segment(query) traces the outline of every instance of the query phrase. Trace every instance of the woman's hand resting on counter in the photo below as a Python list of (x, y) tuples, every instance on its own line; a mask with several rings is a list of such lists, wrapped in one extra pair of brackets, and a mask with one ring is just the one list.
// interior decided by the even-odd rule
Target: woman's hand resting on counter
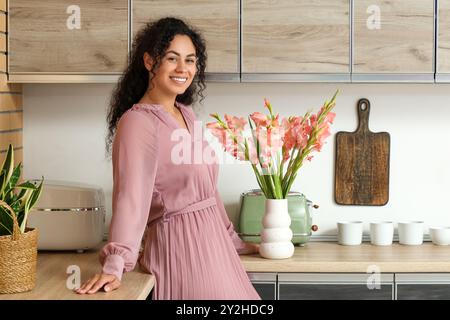
[(75, 290), (76, 293), (81, 294), (86, 294), (84, 293), (91, 294), (95, 293), (104, 287), (104, 291), (109, 292), (114, 290), (118, 288), (121, 284), (117, 277), (114, 275), (102, 273), (103, 274), (96, 274), (92, 277), (83, 283), (80, 288)]
[(259, 251), (259, 244), (249, 242), (245, 242), (245, 244), (244, 248), (240, 249), (238, 253), (241, 255), (244, 255), (258, 253)]
[[(101, 274), (96, 274), (92, 277), (83, 283), (79, 289), (75, 289), (75, 292), (79, 294), (92, 294), (98, 291), (103, 288), (107, 292), (113, 291), (119, 287), (121, 283), (115, 275), (107, 274), (103, 273)], [(258, 253), (259, 251), (259, 244), (249, 242), (245, 242), (243, 248), (239, 249), (239, 254), (244, 255)]]

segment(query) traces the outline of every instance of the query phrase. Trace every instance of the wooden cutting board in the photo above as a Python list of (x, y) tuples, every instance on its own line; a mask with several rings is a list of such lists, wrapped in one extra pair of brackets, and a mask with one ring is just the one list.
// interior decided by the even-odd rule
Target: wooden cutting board
[(337, 132), (336, 137), (335, 189), (335, 200), (338, 204), (347, 205), (366, 205), (381, 206), (386, 204), (389, 199), (389, 179), (390, 137), (389, 133), (385, 132), (374, 133), (369, 130), (369, 126), (370, 102), (366, 99), (360, 99), (357, 104), (359, 122), (356, 132)]

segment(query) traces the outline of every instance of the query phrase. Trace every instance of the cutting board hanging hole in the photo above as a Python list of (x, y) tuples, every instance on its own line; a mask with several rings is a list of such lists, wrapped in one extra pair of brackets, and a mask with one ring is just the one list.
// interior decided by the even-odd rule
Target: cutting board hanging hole
[(370, 103), (368, 99), (363, 98), (358, 101), (358, 128), (356, 132), (370, 132), (368, 124), (370, 112)]

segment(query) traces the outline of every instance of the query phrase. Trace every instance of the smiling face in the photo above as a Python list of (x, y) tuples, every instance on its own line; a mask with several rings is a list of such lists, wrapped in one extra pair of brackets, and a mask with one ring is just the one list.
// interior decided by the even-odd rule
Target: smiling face
[[(160, 66), (157, 68), (155, 76), (152, 80), (153, 86), (152, 90), (158, 91), (158, 93), (167, 96), (182, 95), (191, 84), (197, 71), (196, 62), (197, 61), (195, 48), (190, 38), (185, 35), (176, 35), (171, 42), (165, 53), (161, 58)], [(151, 70), (151, 57), (146, 53), (144, 57), (144, 61), (147, 69)]]

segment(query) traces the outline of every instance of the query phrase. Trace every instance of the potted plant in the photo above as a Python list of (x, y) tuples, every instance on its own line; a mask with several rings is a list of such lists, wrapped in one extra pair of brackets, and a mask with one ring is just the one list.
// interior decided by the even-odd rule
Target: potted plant
[(27, 228), (27, 221), (29, 213), (32, 208), (38, 200), (41, 194), (43, 186), (44, 178), (39, 182), (24, 181), (19, 183), (19, 179), (21, 175), (22, 163), (19, 163), (14, 169), (14, 150), (12, 145), (10, 144), (7, 151), (6, 157), (0, 170), (0, 293), (11, 293), (27, 291), (33, 289), (35, 285), (36, 275), (37, 244), (38, 232), (36, 229)]
[(326, 138), (330, 135), (330, 126), (333, 122), (335, 115), (332, 111), (338, 91), (337, 90), (333, 97), (325, 102), (317, 113), (308, 112), (302, 116), (291, 116), (280, 120), (279, 114), (274, 114), (271, 104), (265, 98), (265, 106), (269, 112), (268, 115), (258, 112), (253, 112), (248, 119), (252, 134), (246, 135), (244, 131), (247, 121), (243, 118), (225, 115), (223, 121), (218, 114), (210, 114), (217, 121), (206, 124), (213, 135), (218, 138), (225, 150), (237, 159), (250, 162), (257, 181), (266, 198), (265, 203), (265, 211), (262, 222), (264, 228), (261, 233), (260, 253), (264, 258), (281, 259), (292, 257), (294, 251), (294, 247), (291, 241), (293, 235), (290, 226), (291, 220), (288, 210), (287, 196), (296, 177), (305, 160), (312, 160), (311, 152), (320, 152)]

